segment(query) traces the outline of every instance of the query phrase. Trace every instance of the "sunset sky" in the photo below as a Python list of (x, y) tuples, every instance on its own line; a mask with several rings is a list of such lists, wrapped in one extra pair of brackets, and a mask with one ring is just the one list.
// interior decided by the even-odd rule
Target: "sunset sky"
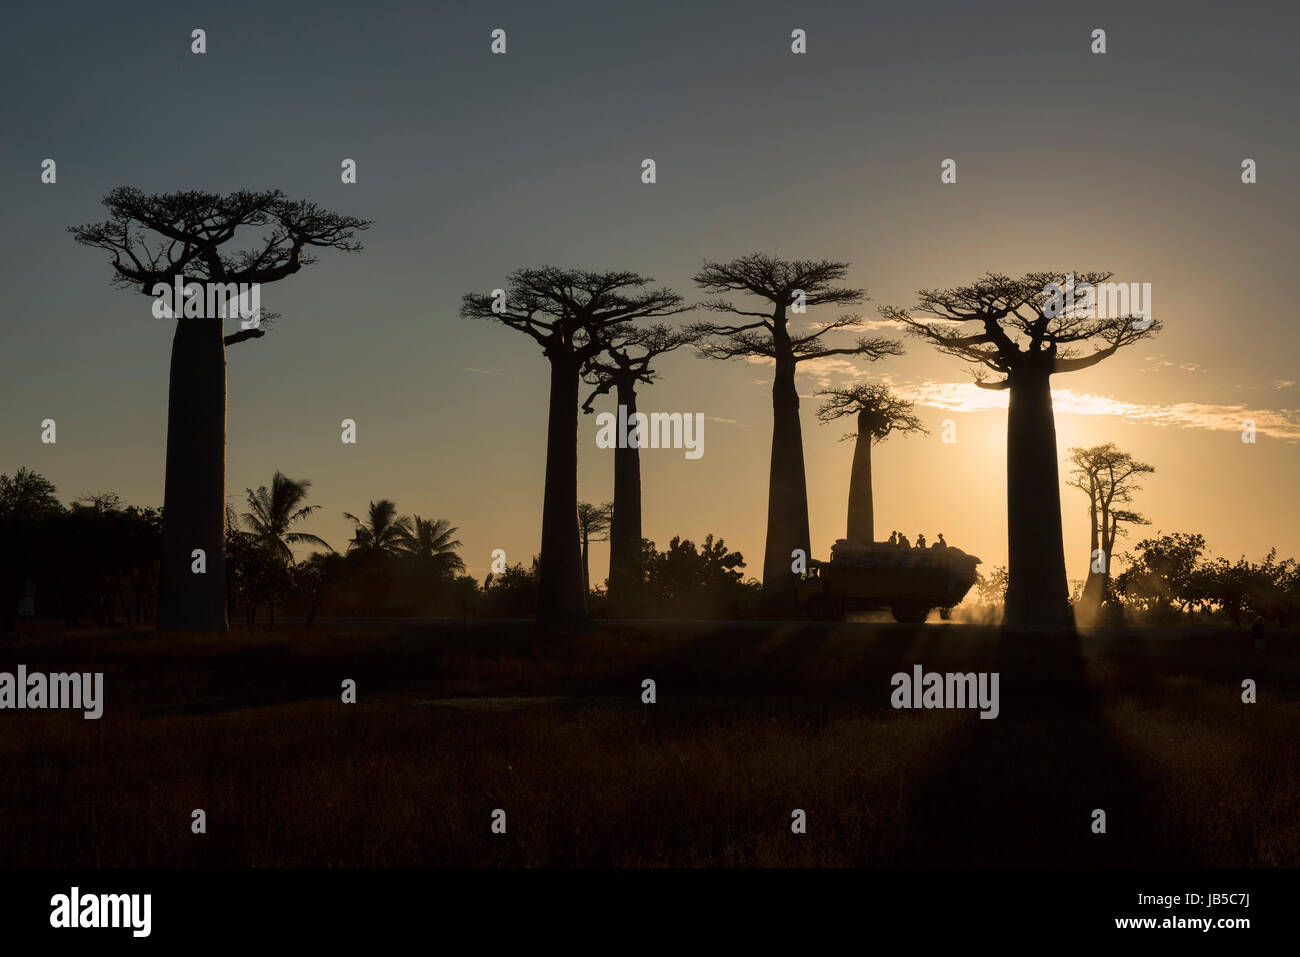
[[(423, 8), (319, 2), (309, 18), (265, 4), (72, 5), (58, 15), (34, 5), (5, 13), (0, 69), (5, 78), (2, 248), (10, 300), (0, 332), (0, 473), (28, 465), (53, 480), (63, 500), (112, 489), (128, 503), (161, 505), (171, 322), (152, 318), (149, 298), (112, 288), (107, 255), (75, 245), (65, 227), (103, 218), (102, 195), (121, 184), (149, 191), (275, 189), (375, 222), (359, 254), (335, 254), (262, 291), (262, 305), (284, 315), (265, 338), (229, 349), (228, 491), (237, 503), (276, 471), (311, 480), (320, 512), (306, 527), (342, 550), (351, 534), (343, 514), (390, 497), (401, 511), (453, 522), (470, 572), (481, 579), (496, 547), (525, 564), (539, 548), (548, 366), (527, 336), (457, 316), (461, 295), (499, 287), (512, 268), (541, 265), (638, 271), (698, 302), (691, 277), (703, 261), (753, 252), (850, 262), (849, 281), (872, 297), (861, 311), (914, 304), (916, 290), (968, 284), (987, 271), (1106, 270), (1123, 282), (1149, 282), (1162, 332), (1091, 369), (1055, 378), (1058, 450), (1111, 441), (1157, 468), (1134, 503), (1158, 531), (1201, 531), (1217, 556), (1300, 555), (1300, 326), (1293, 311), (1300, 204), (1294, 35), (1277, 27), (1282, 4), (1184, 5), (1176, 21), (1103, 2), (1052, 15), (1035, 4), (935, 4), (883, 13), (856, 3), (446, 3)], [(891, 439), (875, 449), (876, 532), (937, 533), (992, 565), (1006, 562), (1005, 395), (975, 389), (969, 367), (900, 332), (908, 353), (872, 364), (839, 359), (804, 365), (799, 379), (815, 558), (844, 533), (851, 445), (813, 416), (818, 388), (879, 379), (913, 400), (930, 435)], [(672, 536), (721, 535), (760, 574), (771, 432), (770, 365), (704, 360), (685, 350), (661, 362), (662, 381), (640, 393), (641, 410), (704, 413), (704, 456), (692, 461), (675, 449), (643, 452), (644, 533), (663, 547)], [(595, 415), (580, 421), (580, 499), (599, 503), (612, 497), (612, 452), (597, 448)], [(1069, 577), (1083, 578), (1088, 560), (1087, 497), (1062, 488)], [(508, 54), (489, 54), (490, 30), (507, 30)], [(206, 29), (208, 53), (190, 54), (190, 30)], [(357, 420), (358, 444), (340, 443), (341, 419)], [(340, 183), (342, 159), (358, 161), (358, 184)], [(789, 52), (793, 28), (807, 30), (808, 54)], [(42, 419), (57, 420), (57, 445), (40, 443)], [(1106, 28), (1108, 53), (1090, 53), (1090, 32)], [(40, 183), (41, 160), (57, 160), (57, 184)], [(1259, 183), (1242, 185), (1241, 161), (1256, 159)], [(939, 183), (944, 158), (957, 160), (957, 184)], [(608, 551), (595, 547), (592, 579), (604, 579)], [(658, 183), (641, 183), (641, 160), (656, 159)], [(940, 442), (942, 419), (956, 420), (957, 442)], [(1257, 422), (1257, 443), (1240, 441), (1244, 418)]]

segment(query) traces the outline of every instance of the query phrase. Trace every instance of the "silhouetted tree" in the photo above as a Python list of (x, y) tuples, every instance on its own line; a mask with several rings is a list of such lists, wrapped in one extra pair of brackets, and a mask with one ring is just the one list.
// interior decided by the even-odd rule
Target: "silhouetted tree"
[[(1155, 472), (1154, 466), (1136, 461), (1130, 453), (1119, 450), (1113, 442), (1087, 448), (1077, 447), (1069, 449), (1069, 460), (1074, 467), (1066, 484), (1087, 493), (1090, 503), (1090, 541), (1089, 570), (1077, 611), (1087, 619), (1094, 617), (1100, 606), (1111, 598), (1111, 568), (1116, 538), (1126, 533), (1122, 526), (1126, 524), (1146, 525), (1150, 522), (1138, 513), (1119, 507), (1131, 503), (1133, 492), (1140, 490), (1137, 477)], [(1100, 549), (1104, 572), (1094, 572), (1095, 556)]]
[(305, 626), (310, 628), (321, 605), (331, 589), (346, 572), (346, 562), (345, 557), (332, 551), (325, 553), (314, 553), (291, 568), (291, 579), (295, 594), (304, 601), (307, 608)]
[(607, 541), (610, 529), (613, 503), (605, 503), (599, 506), (584, 502), (578, 504), (578, 525), (580, 539), (584, 589), (590, 593), (589, 562), (589, 546), (592, 541)]
[(412, 520), (411, 537), (402, 543), (401, 548), (411, 559), (428, 569), (438, 578), (451, 578), (458, 572), (464, 570), (464, 562), (454, 551), (464, 545), (453, 537), (458, 530), (445, 519), (425, 519), (417, 514)]
[(402, 558), (396, 571), (399, 591), (403, 605), (411, 614), (441, 614), (460, 610), (453, 585), (457, 573), (464, 570), (464, 562), (455, 551), (463, 545), (455, 536), (457, 529), (444, 519), (426, 519), (416, 514), (412, 520), (412, 536), (404, 545)]
[[(274, 474), (271, 487), (261, 486), (255, 491), (246, 488), (249, 511), (241, 516), (253, 547), (262, 553), (256, 562), (257, 590), (269, 606), (270, 626), (274, 626), (276, 604), (296, 588), (298, 577), (293, 568), (293, 544), (317, 544), (332, 552), (331, 547), (320, 537), (310, 533), (291, 531), (291, 527), (308, 517), (321, 507), (304, 505), (311, 482), (307, 480), (292, 480), (278, 471)], [(250, 613), (249, 625), (255, 617), (255, 606)]]
[(395, 503), (385, 498), (377, 502), (370, 501), (365, 521), (350, 513), (343, 513), (354, 525), (354, 536), (347, 550), (364, 558), (382, 558), (400, 555), (410, 550), (414, 532), (411, 517), (397, 515)]
[[(1050, 383), (1053, 374), (1083, 370), (1100, 362), (1123, 347), (1154, 335), (1161, 325), (1150, 317), (1139, 322), (1127, 317), (1097, 318), (1084, 311), (1060, 308), (1056, 290), (1072, 282), (1096, 285), (1109, 279), (1110, 273), (1067, 274), (1037, 271), (1016, 279), (991, 273), (973, 284), (941, 291), (923, 289), (913, 310), (884, 307), (882, 316), (902, 323), (943, 353), (980, 364), (1000, 377), (987, 382), (977, 373), (976, 384), (983, 388), (1009, 390), (1007, 469), (1009, 576), (1004, 622), (1013, 626), (1073, 627), (1065, 570), (1056, 440)], [(967, 323), (979, 324), (973, 332), (966, 329)]]
[(485, 578), (483, 589), (484, 613), (490, 617), (504, 616), (509, 617), (536, 616), (539, 599), (538, 583), (539, 559), (535, 556), (529, 568), (525, 568), (522, 563), (507, 565), (503, 571), (495, 574), (490, 572)]
[(1130, 604), (1158, 617), (1166, 617), (1175, 606), (1181, 612), (1200, 596), (1196, 575), (1197, 565), (1206, 547), (1204, 535), (1189, 533), (1172, 533), (1141, 541), (1137, 544), (1128, 568), (1115, 579), (1115, 590)]
[(466, 294), (461, 309), (462, 317), (492, 320), (531, 337), (540, 345), (550, 365), (547, 454), (539, 576), (538, 622), (561, 623), (585, 620), (585, 597), (577, 522), (577, 423), (580, 376), (583, 365), (602, 351), (620, 329), (636, 320), (678, 314), (686, 309), (683, 298), (667, 288), (649, 289), (650, 279), (628, 271), (593, 272), (546, 267), (513, 271), (501, 296)]
[(111, 492), (84, 495), (66, 509), (58, 501), (54, 484), (36, 472), (20, 467), (13, 476), (0, 475), (0, 630), (8, 630), (22, 600), (32, 599), (20, 612), (40, 617), (62, 617), (70, 627), (84, 619), (97, 626), (113, 626), (122, 621), (139, 623), (154, 614), (161, 515), (157, 509), (123, 506), (119, 496)]
[(233, 617), (240, 601), (245, 603), (245, 622), (251, 625), (261, 597), (257, 594), (260, 590), (259, 577), (266, 559), (264, 550), (257, 545), (250, 533), (242, 530), (239, 512), (228, 502), (225, 506), (224, 535), (224, 546), (226, 577), (227, 581), (225, 590), (228, 620)]
[(1000, 565), (994, 567), (988, 577), (977, 572), (975, 588), (980, 601), (985, 604), (1001, 607), (1004, 603), (1008, 579), (1008, 574), (1006, 566)]
[[(115, 284), (153, 297), (177, 281), (196, 284), (205, 302), (210, 285), (222, 304), (220, 316), (186, 315), (190, 310), (174, 303), (176, 325), (171, 355), (158, 630), (223, 631), (227, 629), (224, 550), (226, 405), (225, 346), (264, 335), (260, 324), (226, 335), (224, 314), (238, 284), (265, 284), (284, 279), (316, 260), (307, 250), (324, 247), (356, 252), (355, 231), (367, 228), (366, 221), (329, 212), (308, 201), (290, 201), (279, 191), (240, 191), (225, 195), (195, 191), (148, 195), (137, 189), (121, 186), (104, 197), (109, 220), (69, 228), (78, 243), (111, 252)], [(191, 552), (200, 547), (206, 554), (206, 574), (191, 574)], [(240, 249), (230, 244), (250, 231), (261, 233), (258, 248)]]
[(398, 515), (395, 504), (390, 500), (370, 501), (364, 520), (350, 513), (343, 513), (354, 525), (354, 535), (347, 548), (348, 577), (350, 604), (353, 610), (369, 614), (389, 612), (404, 564), (398, 560), (408, 552), (415, 530), (410, 516)]
[(1277, 560), (1277, 553), (1274, 547), (1258, 565), (1241, 556), (1235, 563), (1221, 557), (1199, 565), (1193, 573), (1190, 591), (1197, 601), (1214, 604), (1234, 624), (1240, 626), (1247, 615), (1273, 621), (1286, 628), (1300, 615), (1300, 567), (1294, 559)]
[(311, 482), (307, 480), (292, 480), (276, 470), (270, 489), (262, 485), (255, 491), (246, 488), (249, 511), (242, 515), (244, 524), (254, 541), (287, 564), (293, 561), (293, 545), (311, 544), (321, 546), (329, 551), (334, 551), (322, 538), (310, 533), (291, 531), (291, 527), (309, 516), (321, 507), (316, 505), (304, 505)]
[[(634, 328), (588, 362), (584, 369), (584, 381), (596, 387), (583, 404), (583, 412), (592, 413), (592, 403), (597, 396), (613, 392), (628, 422), (637, 414), (637, 384), (657, 382), (658, 374), (651, 364), (660, 356), (699, 340), (699, 334), (688, 329), (673, 329), (663, 323), (643, 328)], [(622, 614), (628, 611), (644, 576), (641, 565), (642, 505), (639, 444), (619, 442), (614, 451), (614, 495), (609, 532), (610, 549), (609, 600), (611, 607)]]
[(825, 390), (817, 394), (828, 397), (817, 412), (819, 420), (826, 424), (848, 415), (856, 416), (857, 432), (845, 434), (841, 440), (856, 439), (848, 497), (847, 540), (874, 543), (874, 522), (871, 457), (871, 445), (884, 439), (893, 433), (927, 432), (912, 411), (914, 403), (900, 399), (886, 386), (864, 384), (851, 387)]
[(743, 317), (736, 324), (702, 323), (691, 327), (694, 333), (719, 337), (699, 347), (702, 356), (718, 359), (760, 357), (774, 361), (773, 427), (762, 601), (763, 614), (770, 617), (790, 615), (794, 607), (796, 577), (792, 572), (793, 551), (800, 549), (808, 558), (810, 543), (806, 482), (795, 375), (799, 362), (834, 356), (858, 356), (871, 360), (903, 353), (899, 343), (883, 338), (859, 338), (853, 346), (837, 348), (826, 345), (823, 338), (827, 333), (855, 328), (862, 321), (857, 315), (845, 315), (824, 324), (811, 324), (811, 330), (802, 334), (791, 333), (791, 310), (823, 305), (849, 305), (866, 301), (863, 290), (835, 286), (847, 273), (847, 264), (833, 261), (783, 260), (757, 252), (728, 262), (706, 262), (693, 280), (709, 293), (742, 293), (763, 300), (758, 311), (742, 309), (725, 298), (711, 298), (703, 304), (707, 309)]
[(41, 532), (48, 532), (54, 518), (62, 515), (64, 508), (57, 498), (55, 485), (43, 476), (25, 467), (19, 467), (13, 476), (0, 474), (0, 603), (0, 627), (7, 631), (12, 627), (12, 619), (27, 590), (36, 588), (47, 566)]
[(664, 552), (659, 552), (652, 541), (643, 540), (647, 613), (655, 617), (701, 618), (724, 617), (751, 617), (753, 612), (747, 601), (757, 583), (744, 582), (742, 572), (745, 562), (741, 553), (728, 551), (724, 541), (709, 534), (698, 548), (692, 541), (675, 536)]
[(34, 518), (44, 514), (62, 511), (62, 506), (56, 496), (57, 488), (45, 477), (25, 467), (19, 467), (12, 477), (0, 473), (0, 519), (19, 516)]
[(53, 599), (53, 606), (70, 626), (87, 617), (94, 626), (109, 627), (122, 621), (141, 621), (155, 587), (159, 520), (156, 510), (122, 506), (118, 495), (103, 492), (73, 503), (68, 510), (46, 514), (37, 527), (39, 561), (33, 570), (41, 580), (40, 591)]
[(80, 504), (102, 514), (122, 510), (122, 505), (120, 497), (117, 493), (109, 492), (89, 493), (80, 497), (73, 505)]

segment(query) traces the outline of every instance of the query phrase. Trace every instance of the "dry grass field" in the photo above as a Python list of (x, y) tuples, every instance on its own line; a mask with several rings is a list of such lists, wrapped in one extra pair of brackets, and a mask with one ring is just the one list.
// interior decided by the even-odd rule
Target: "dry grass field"
[[(80, 632), (31, 635), (0, 645), (0, 670), (105, 671), (105, 715), (93, 722), (74, 712), (0, 711), (0, 866), (844, 866), (973, 865), (1300, 866), (1300, 643), (1294, 633), (1273, 635), (1260, 653), (1247, 635), (1224, 631), (1084, 636), (1077, 642), (1000, 635), (997, 629), (958, 625), (651, 623), (599, 626), (582, 635), (544, 634), (525, 624), (394, 622), (282, 627), (187, 638)], [(976, 710), (893, 710), (889, 677), (916, 664), (938, 671), (998, 671), (1000, 717), (981, 721)], [(1258, 704), (1241, 703), (1244, 678), (1258, 682)], [(807, 812), (807, 834), (791, 834), (791, 811)], [(656, 681), (658, 703), (641, 703), (641, 681)], [(1107, 834), (1090, 832), (1094, 808), (1106, 810)], [(356, 680), (358, 703), (341, 703), (341, 683)], [(506, 810), (507, 833), (491, 834), (491, 813)], [(207, 834), (190, 832), (195, 807), (207, 814)]]

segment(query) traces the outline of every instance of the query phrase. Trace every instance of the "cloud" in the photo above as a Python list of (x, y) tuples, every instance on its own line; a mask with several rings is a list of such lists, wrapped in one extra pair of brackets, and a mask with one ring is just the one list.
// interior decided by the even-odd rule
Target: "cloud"
[[(1173, 367), (1175, 363), (1164, 358), (1164, 353), (1151, 356), (1144, 357), (1144, 361), (1152, 363), (1152, 364), (1139, 369), (1139, 373), (1158, 372), (1164, 369)], [(1188, 372), (1203, 372), (1208, 371), (1198, 362), (1185, 362), (1177, 365), (1178, 369)]]
[[(1244, 420), (1253, 420), (1258, 434), (1286, 440), (1300, 439), (1300, 413), (1296, 410), (1251, 408), (1244, 405), (1219, 405), (1207, 403), (1141, 404), (1069, 389), (1052, 389), (1055, 413), (1091, 416), (1113, 416), (1136, 424), (1230, 432), (1241, 432)], [(972, 383), (950, 383), (927, 381), (920, 384), (895, 385), (896, 394), (920, 405), (948, 411), (975, 412), (1007, 409), (1008, 392), (981, 389)]]
[(1296, 382), (1293, 380), (1274, 380), (1273, 384), (1275, 389), (1287, 389), (1295, 386)]
[(735, 425), (741, 428), (748, 428), (748, 426), (734, 419), (712, 416), (705, 416), (705, 420), (725, 424)]
[(862, 360), (854, 361), (850, 358), (837, 356), (829, 356), (824, 358), (806, 360), (798, 364), (797, 374), (812, 378), (819, 388), (825, 388), (835, 379), (840, 377), (859, 378), (867, 374), (866, 367), (869, 363)]
[[(867, 374), (867, 361), (853, 361), (849, 358), (841, 356), (830, 356), (822, 358), (806, 360), (798, 363), (796, 373), (800, 376), (810, 377), (818, 388), (826, 388), (833, 379), (844, 377), (858, 379)], [(753, 364), (769, 366), (774, 365), (774, 360), (767, 356), (745, 356), (745, 361)], [(757, 384), (771, 386), (771, 380), (752, 380)]]
[[(875, 331), (885, 330), (894, 331), (903, 331), (907, 329), (906, 324), (894, 319), (871, 319), (863, 318), (854, 324), (841, 327), (841, 330), (848, 332)], [(831, 320), (824, 321), (810, 320), (807, 324), (810, 329), (818, 329), (825, 328), (831, 324)]]

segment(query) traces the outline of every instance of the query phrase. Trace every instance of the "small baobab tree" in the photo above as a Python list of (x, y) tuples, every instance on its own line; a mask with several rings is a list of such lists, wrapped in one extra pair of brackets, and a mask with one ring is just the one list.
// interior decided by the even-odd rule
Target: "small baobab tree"
[(586, 362), (603, 351), (619, 332), (639, 320), (678, 314), (687, 309), (682, 297), (666, 288), (651, 288), (652, 279), (630, 272), (616, 271), (598, 272), (546, 267), (511, 272), (506, 287), (486, 295), (466, 294), (461, 309), (461, 317), (491, 320), (530, 337), (540, 346), (550, 365), (547, 445), (537, 617), (538, 623), (559, 624), (580, 622), (586, 619), (586, 601), (577, 518), (577, 427), (581, 370)]
[(599, 506), (584, 502), (578, 505), (578, 525), (580, 538), (584, 588), (590, 593), (589, 562), (589, 550), (590, 542), (608, 541), (613, 503), (605, 503)]
[(1060, 309), (1060, 290), (1072, 283), (1095, 288), (1110, 279), (1110, 274), (1034, 272), (1017, 279), (990, 273), (971, 285), (944, 290), (921, 290), (918, 304), (910, 309), (882, 308), (882, 317), (898, 321), (942, 352), (977, 364), (997, 375), (990, 381), (977, 371), (975, 384), (986, 389), (1008, 390), (1007, 485), (1009, 576), (1004, 621), (1005, 625), (1073, 628), (1064, 559), (1057, 450), (1051, 391), (1051, 376), (1090, 368), (1127, 346), (1156, 334), (1162, 325), (1149, 317), (1136, 320), (1130, 316), (1099, 317), (1095, 309)]
[(899, 398), (884, 384), (862, 384), (851, 387), (825, 390), (817, 394), (827, 397), (816, 414), (821, 422), (829, 423), (847, 416), (855, 416), (857, 431), (843, 436), (842, 440), (855, 439), (855, 444), (848, 498), (847, 540), (874, 543), (874, 517), (872, 479), (871, 446), (894, 433), (905, 434), (926, 431), (912, 411), (914, 403)]
[(1111, 442), (1087, 448), (1076, 447), (1069, 450), (1069, 460), (1073, 467), (1066, 484), (1089, 495), (1090, 527), (1089, 571), (1077, 611), (1090, 620), (1104, 602), (1111, 600), (1112, 563), (1116, 539), (1124, 533), (1125, 524), (1147, 525), (1149, 521), (1139, 514), (1122, 507), (1131, 504), (1134, 492), (1140, 490), (1139, 477), (1155, 472), (1154, 466), (1138, 461)]
[[(699, 334), (685, 329), (675, 329), (659, 322), (649, 327), (632, 328), (584, 366), (584, 381), (595, 387), (582, 406), (583, 412), (590, 413), (596, 396), (613, 392), (620, 410), (619, 421), (633, 421), (637, 413), (637, 385), (656, 382), (658, 374), (652, 365), (658, 357), (699, 340)], [(610, 550), (609, 597), (611, 608), (627, 611), (644, 579), (642, 560), (642, 505), (639, 442), (619, 442), (614, 450), (614, 494), (609, 531)]]
[[(810, 555), (810, 534), (798, 394), (794, 380), (799, 363), (835, 356), (852, 356), (872, 360), (903, 353), (898, 342), (882, 337), (860, 337), (852, 346), (834, 347), (823, 338), (829, 333), (861, 326), (860, 315), (843, 315), (829, 322), (810, 323), (805, 332), (792, 331), (792, 316), (801, 316), (807, 307), (858, 304), (867, 299), (863, 290), (835, 285), (847, 275), (848, 264), (834, 261), (784, 260), (757, 252), (728, 262), (706, 262), (693, 281), (715, 297), (705, 301), (703, 308), (740, 317), (736, 323), (699, 323), (690, 328), (699, 335), (715, 337), (699, 346), (701, 356), (716, 359), (767, 359), (775, 364), (772, 390), (773, 420), (766, 537), (760, 606), (765, 617), (783, 617), (792, 612), (796, 579), (793, 564), (795, 551)], [(749, 295), (761, 301), (755, 309), (744, 309), (723, 296), (730, 293)]]
[[(112, 190), (103, 200), (110, 217), (103, 222), (69, 227), (78, 243), (110, 252), (114, 283), (157, 299), (177, 282), (185, 291), (184, 301), (154, 314), (173, 315), (175, 326), (171, 354), (162, 543), (159, 577), (158, 630), (226, 631), (227, 625), (225, 554), (224, 550), (226, 411), (225, 349), (228, 345), (262, 337), (271, 314), (264, 311), (227, 335), (226, 320), (238, 314), (227, 306), (243, 292), (289, 277), (315, 261), (312, 249), (360, 250), (355, 234), (370, 222), (324, 210), (312, 202), (288, 200), (280, 191), (241, 191), (225, 195), (196, 191), (147, 195), (138, 189), (123, 187)], [(192, 555), (196, 549), (204, 551), (205, 574), (192, 574)], [(259, 237), (251, 247), (242, 243), (252, 235)]]

